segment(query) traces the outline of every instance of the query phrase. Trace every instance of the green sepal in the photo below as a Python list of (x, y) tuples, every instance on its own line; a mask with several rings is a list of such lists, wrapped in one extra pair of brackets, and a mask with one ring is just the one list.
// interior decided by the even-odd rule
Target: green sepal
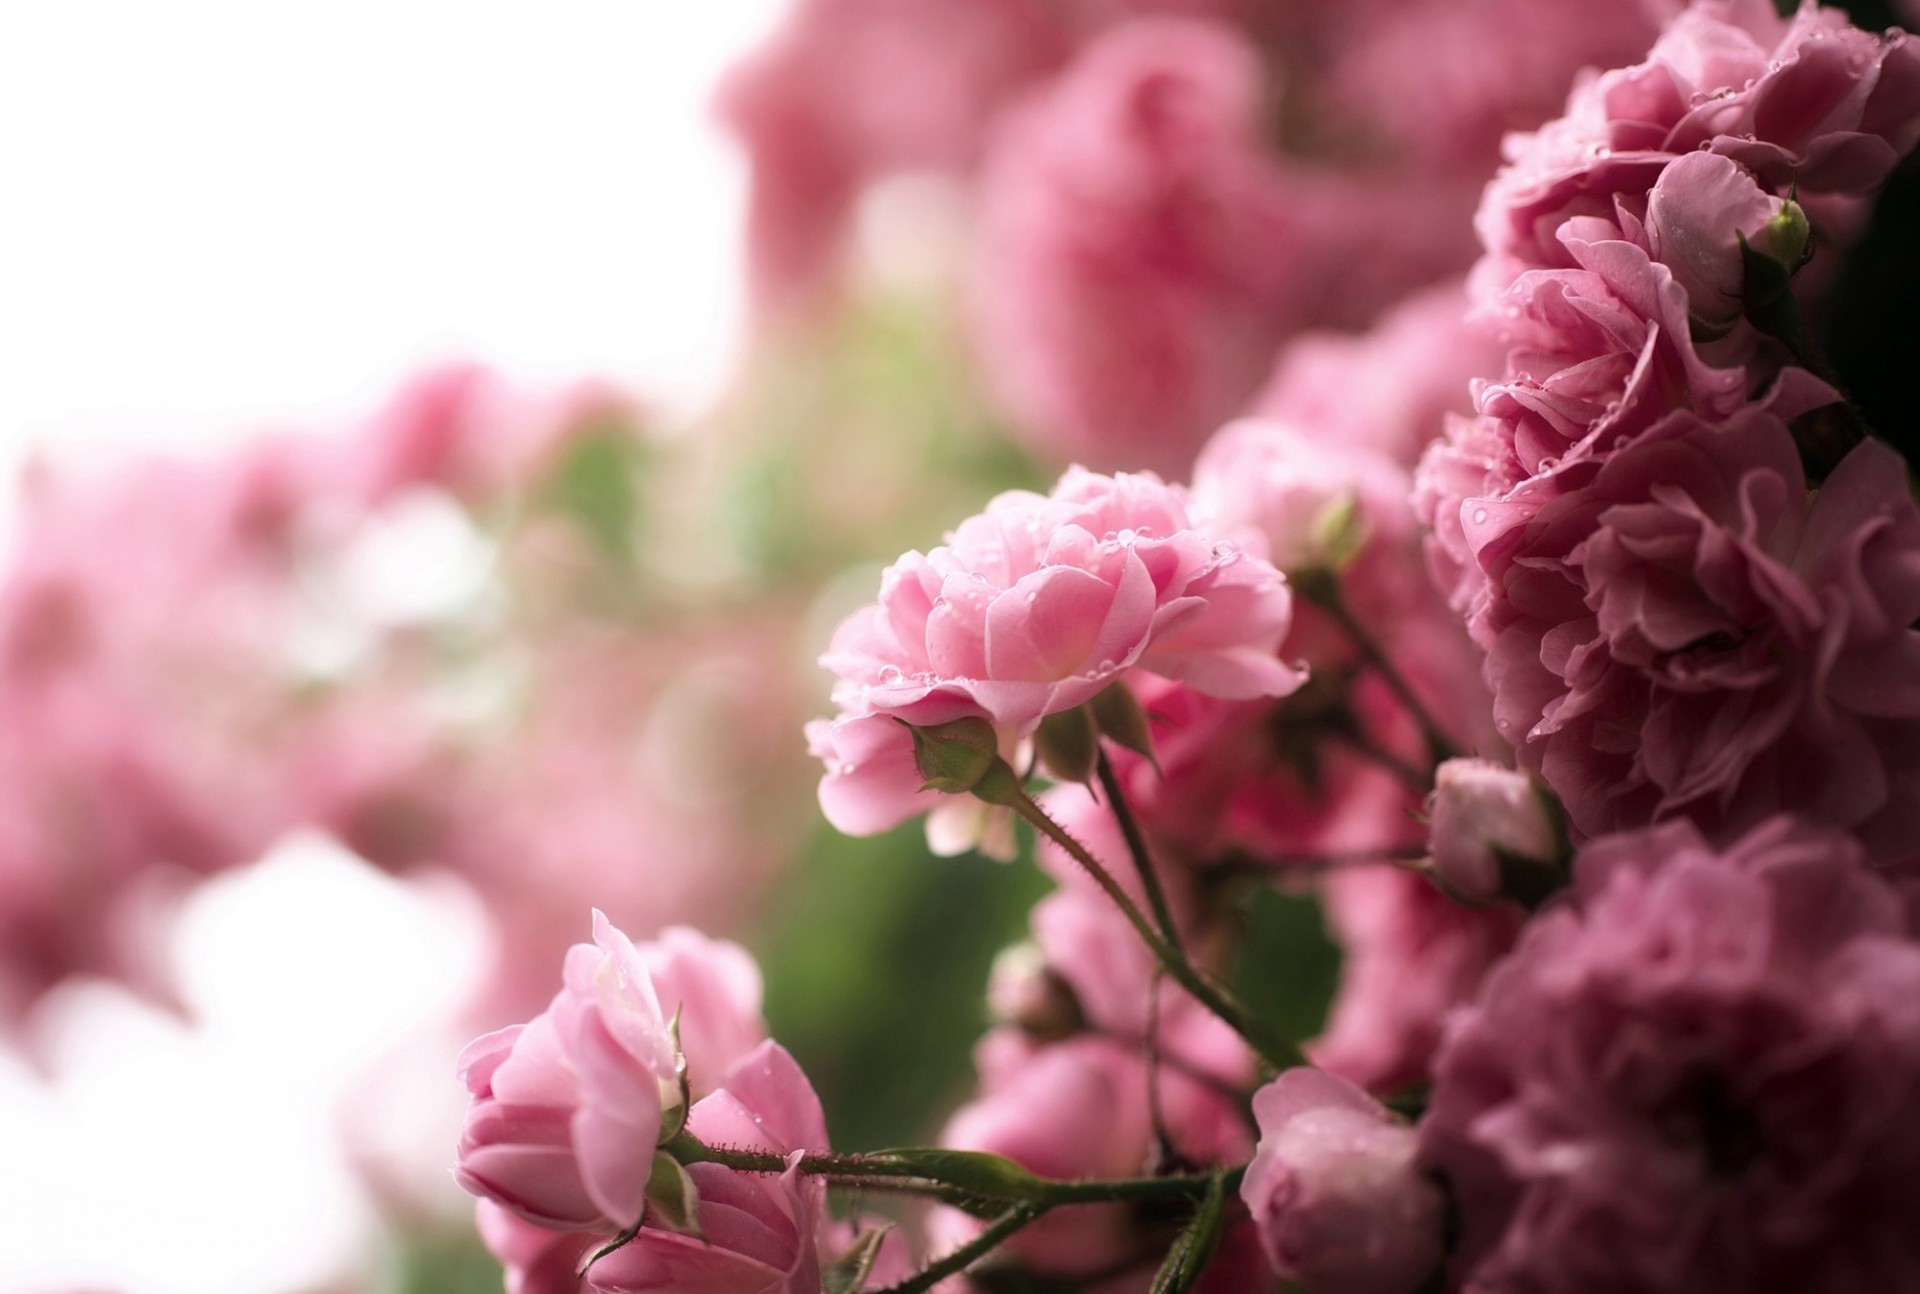
[(1088, 707), (1100, 734), (1123, 748), (1143, 756), (1159, 771), (1147, 713), (1123, 682), (1115, 682), (1094, 697)]
[(866, 1284), (885, 1238), (893, 1229), (891, 1224), (872, 1228), (861, 1233), (851, 1248), (821, 1273), (824, 1294), (855, 1294)]
[(1761, 333), (1792, 344), (1799, 338), (1800, 328), (1797, 302), (1790, 289), (1791, 280), (1798, 266), (1789, 266), (1749, 243), (1743, 234), (1736, 231), (1743, 261), (1743, 294), (1746, 318)]
[(691, 1106), (690, 1087), (687, 1061), (681, 1043), (681, 1019), (684, 1005), (678, 1006), (668, 1028), (674, 1055), (676, 1099), (672, 1104), (663, 1106), (661, 1129), (656, 1144), (663, 1147), (677, 1138), (686, 1125)]
[(912, 735), (916, 765), (925, 781), (920, 789), (952, 794), (967, 794), (975, 789), (999, 760), (997, 735), (990, 721), (980, 717), (970, 716), (940, 724), (921, 727), (898, 720)]
[(1095, 718), (1087, 706), (1081, 706), (1049, 715), (1043, 719), (1035, 734), (1035, 749), (1041, 763), (1049, 775), (1059, 782), (1085, 784), (1091, 776), (1095, 765), (1098, 738)]
[(697, 1187), (690, 1175), (678, 1160), (664, 1149), (655, 1153), (646, 1192), (649, 1218), (675, 1231), (703, 1238), (699, 1227)]
[(1215, 1254), (1222, 1231), (1226, 1192), (1224, 1174), (1215, 1173), (1192, 1218), (1173, 1243), (1150, 1288), (1150, 1294), (1189, 1294), (1198, 1284)]
[(1357, 492), (1347, 491), (1329, 504), (1315, 520), (1313, 527), (1313, 542), (1323, 565), (1335, 571), (1341, 570), (1351, 563), (1368, 538), (1368, 531), (1359, 504)]

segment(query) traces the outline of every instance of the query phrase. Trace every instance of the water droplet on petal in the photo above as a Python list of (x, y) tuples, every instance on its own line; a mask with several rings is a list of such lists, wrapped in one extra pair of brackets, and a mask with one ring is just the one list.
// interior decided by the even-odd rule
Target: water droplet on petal
[(1475, 525), (1485, 524), (1488, 518), (1488, 511), (1484, 508), (1476, 508), (1473, 513), (1473, 521)]

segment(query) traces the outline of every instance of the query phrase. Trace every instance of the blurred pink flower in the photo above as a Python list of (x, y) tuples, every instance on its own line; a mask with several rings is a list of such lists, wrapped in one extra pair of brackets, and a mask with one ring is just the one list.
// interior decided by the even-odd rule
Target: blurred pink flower
[(1258, 385), (1281, 338), (1297, 324), (1292, 305), (1301, 249), (1285, 186), (1259, 136), (1262, 88), (1258, 53), (1230, 27), (1190, 20), (1145, 19), (1119, 26), (1085, 50), (1067, 71), (1000, 125), (981, 184), (982, 230), (974, 271), (975, 343), (989, 381), (1025, 436), (1058, 457), (1181, 474), (1204, 435), (1241, 407)]
[(1454, 1277), (1473, 1290), (1573, 1294), (1602, 1288), (1833, 1292), (1911, 1287), (1920, 1257), (1908, 1203), (1920, 1161), (1920, 947), (1911, 940), (1901, 896), (1863, 867), (1859, 850), (1844, 837), (1775, 817), (1719, 852), (1684, 822), (1594, 843), (1575, 864), (1580, 903), (1543, 914), (1471, 1008), (1451, 1020), (1421, 1134), (1423, 1159), (1447, 1177), (1462, 1224)]
[(1528, 775), (1487, 759), (1457, 758), (1443, 762), (1436, 770), (1434, 790), (1427, 805), (1430, 828), (1430, 854), (1435, 877), (1450, 892), (1470, 902), (1492, 902), (1504, 897), (1503, 863), (1536, 864), (1548, 869), (1560, 864), (1561, 832), (1541, 790)]
[(1472, 998), (1485, 974), (1510, 948), (1524, 921), (1518, 907), (1471, 909), (1454, 901), (1417, 873), (1388, 865), (1341, 868), (1327, 877), (1322, 890), (1327, 925), (1343, 953), (1338, 989), (1323, 1033), (1307, 1047), (1314, 1064), (1384, 1095), (1425, 1080), (1447, 1014)]
[(1253, 1110), (1260, 1129), (1260, 1142), (1240, 1188), (1270, 1263), (1279, 1274), (1304, 1283), (1318, 1294), (1413, 1294), (1441, 1263), (1445, 1200), (1440, 1190), (1415, 1164), (1417, 1133), (1351, 1082), (1318, 1069), (1298, 1068), (1284, 1072), (1253, 1096)]

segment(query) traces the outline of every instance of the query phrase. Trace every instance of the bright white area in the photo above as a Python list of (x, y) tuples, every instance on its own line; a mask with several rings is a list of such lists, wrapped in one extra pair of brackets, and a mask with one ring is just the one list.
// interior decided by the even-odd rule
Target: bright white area
[[(696, 410), (724, 381), (740, 322), (739, 235), (743, 172), (704, 117), (713, 76), (773, 18), (773, 0), (0, 0), (0, 431), (4, 480), (35, 445), (66, 458), (226, 443), (264, 425), (331, 424), (373, 407), (406, 373), (440, 358), (477, 358), (528, 382), (611, 375), (678, 415)], [(98, 988), (65, 999), (52, 1034), (51, 1082), (0, 1052), (0, 1289), (271, 1294), (347, 1279), (373, 1233), (373, 1203), (349, 1166), (340, 1110), (352, 1111), (360, 1155), (390, 1155), (397, 1185), (448, 1148), (459, 1107), (445, 1022), (478, 954), (475, 918), (454, 901), (400, 888), (313, 840), (206, 888), (190, 905), (178, 937), (192, 1025)]]

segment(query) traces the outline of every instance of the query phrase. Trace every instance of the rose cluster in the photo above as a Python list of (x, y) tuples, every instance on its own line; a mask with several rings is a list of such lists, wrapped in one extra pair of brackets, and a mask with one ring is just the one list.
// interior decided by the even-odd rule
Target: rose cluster
[[(1847, 400), (1807, 327), (1875, 189), (1920, 139), (1920, 43), (1861, 32), (1835, 11), (1723, 0), (1633, 7), (1631, 23), (1543, 23), (1507, 4), (1355, 6), (1353, 24), (1284, 5), (806, 5), (728, 93), (756, 160), (758, 246), (808, 250), (784, 275), (816, 276), (848, 203), (880, 175), (924, 167), (975, 183), (984, 367), (1010, 409), (1057, 449), (1180, 475), (1068, 469), (1050, 493), (1003, 492), (931, 550), (901, 556), (823, 655), (835, 713), (808, 726), (823, 813), (841, 831), (874, 835), (924, 814), (934, 848), (1032, 855), (1055, 885), (993, 968), (974, 1090), (928, 1148), (832, 1154), (797, 1069), (751, 1047), (741, 972), (661, 970), (610, 930), (571, 954), (563, 993), (533, 1024), (474, 1044), (460, 1179), (487, 1200), (488, 1238), (527, 1290), (537, 1269), (599, 1289), (1268, 1291), (1362, 1294), (1920, 1289), (1920, 1246), (1906, 1216), (1920, 1160), (1920, 514), (1907, 465)], [(1479, 205), (1480, 262), (1463, 278), (1427, 285), (1403, 264), (1353, 276), (1352, 318), (1313, 301), (1315, 276), (1343, 274), (1340, 237), (1381, 237), (1358, 215), (1330, 234), (1323, 202), (1362, 171), (1302, 161), (1335, 105), (1377, 132), (1402, 187), (1456, 167), (1500, 127), (1518, 127)], [(1267, 890), (1313, 898), (1342, 960), (1321, 1027), (1281, 1029), (1260, 1006), (1254, 897)], [(1463, 71), (1434, 95), (1436, 121), (1360, 103), (1366, 74), (1501, 23), (1542, 48), (1504, 101)], [(889, 1244), (827, 1219), (826, 1189), (875, 1185), (924, 1200)], [(888, 66), (914, 111), (891, 114), (826, 84), (830, 51)], [(1260, 86), (1289, 40), (1325, 58), (1287, 103), (1287, 148), (1274, 144)], [(770, 186), (807, 181), (809, 204), (783, 213)], [(1410, 238), (1380, 260), (1431, 253)]]

